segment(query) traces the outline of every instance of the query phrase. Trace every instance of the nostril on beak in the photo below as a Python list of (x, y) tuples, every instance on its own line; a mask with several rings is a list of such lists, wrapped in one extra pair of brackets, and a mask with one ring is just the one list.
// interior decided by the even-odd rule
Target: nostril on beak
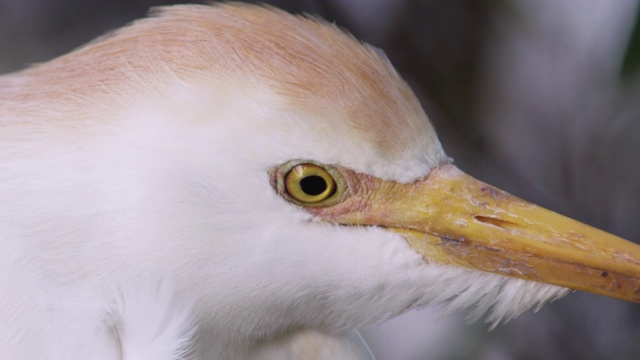
[(474, 216), (474, 219), (482, 223), (492, 225), (501, 228), (506, 228), (514, 226), (515, 224), (511, 222), (504, 220), (496, 218), (484, 216)]

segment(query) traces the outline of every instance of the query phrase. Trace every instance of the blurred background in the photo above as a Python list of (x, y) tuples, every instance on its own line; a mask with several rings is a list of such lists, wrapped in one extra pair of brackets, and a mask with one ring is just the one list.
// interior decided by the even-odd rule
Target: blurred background
[[(383, 49), (417, 94), (431, 118), (449, 155), (467, 172), (519, 196), (631, 240), (640, 242), (640, 91), (640, 32), (637, 0), (319, 0), (265, 0), (291, 12), (317, 14), (339, 24), (367, 42)], [(388, 322), (361, 330), (379, 360), (466, 359), (640, 359), (640, 306), (589, 294), (575, 293), (534, 313), (527, 313), (490, 332), (484, 323), (466, 324), (464, 314), (439, 318), (432, 309), (411, 312)], [(167, 0), (0, 0), (0, 73), (12, 72), (67, 52), (101, 34), (143, 16), (153, 6), (179, 3)]]

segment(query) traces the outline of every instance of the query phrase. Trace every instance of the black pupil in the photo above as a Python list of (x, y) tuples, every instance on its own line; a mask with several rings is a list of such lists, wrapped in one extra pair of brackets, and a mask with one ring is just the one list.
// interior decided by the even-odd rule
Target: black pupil
[(302, 178), (300, 181), (300, 187), (302, 191), (306, 194), (311, 196), (315, 196), (321, 194), (326, 190), (328, 186), (324, 178), (320, 176), (314, 175), (313, 175)]

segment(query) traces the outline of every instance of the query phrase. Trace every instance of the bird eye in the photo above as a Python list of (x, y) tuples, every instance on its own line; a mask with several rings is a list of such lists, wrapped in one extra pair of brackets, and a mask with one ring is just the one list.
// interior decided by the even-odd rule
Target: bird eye
[(336, 192), (336, 183), (332, 176), (322, 167), (312, 164), (304, 163), (293, 167), (286, 175), (284, 181), (286, 191), (291, 197), (298, 201), (311, 204), (319, 202), (329, 198)]

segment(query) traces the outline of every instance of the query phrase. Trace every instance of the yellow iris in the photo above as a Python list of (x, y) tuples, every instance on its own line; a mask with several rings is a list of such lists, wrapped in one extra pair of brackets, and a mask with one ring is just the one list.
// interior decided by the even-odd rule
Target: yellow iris
[(314, 164), (304, 163), (294, 167), (285, 175), (285, 187), (288, 194), (297, 201), (310, 204), (319, 202), (325, 200), (335, 193), (336, 187), (336, 183), (332, 176), (323, 168)]

